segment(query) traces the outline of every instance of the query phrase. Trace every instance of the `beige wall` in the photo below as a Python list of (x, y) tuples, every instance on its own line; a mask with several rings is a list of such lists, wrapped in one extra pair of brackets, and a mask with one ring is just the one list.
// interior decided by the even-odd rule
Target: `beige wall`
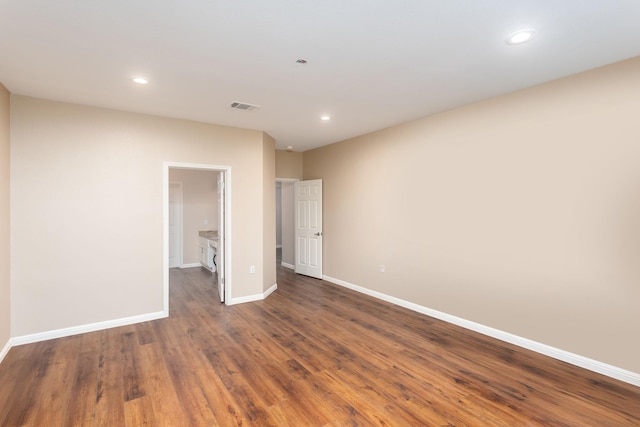
[(275, 140), (267, 134), (263, 134), (263, 166), (262, 170), (263, 206), (262, 214), (263, 222), (263, 232), (262, 236), (263, 246), (263, 291), (267, 290), (276, 283), (276, 190), (275, 192), (276, 177)]
[(12, 334), (17, 336), (161, 311), (163, 307), (163, 161), (231, 166), (232, 198), (231, 239), (233, 298), (261, 294), (264, 288), (262, 275), (249, 273), (249, 264), (262, 265), (264, 254), (261, 236), (264, 232), (263, 167), (267, 149), (260, 132), (47, 101), (12, 95), (11, 135), (12, 139), (11, 163), (12, 265)]
[[(619, 367), (640, 373), (640, 309), (640, 144), (638, 122), (640, 107), (640, 57), (630, 60), (304, 153), (304, 178), (324, 178), (324, 271), (326, 275)], [(379, 272), (379, 264), (386, 264), (386, 273)]]
[(181, 182), (183, 187), (183, 240), (183, 264), (199, 263), (199, 239), (198, 232), (202, 230), (218, 230), (218, 202), (217, 185), (219, 172), (214, 171), (182, 169), (171, 168), (169, 172), (169, 181)]
[(10, 280), (10, 162), (10, 94), (0, 82), (0, 352), (5, 347), (11, 336), (11, 315)]
[(303, 175), (303, 153), (299, 152), (290, 152), (282, 150), (276, 150), (275, 158), (276, 166), (276, 178), (289, 178), (302, 179)]

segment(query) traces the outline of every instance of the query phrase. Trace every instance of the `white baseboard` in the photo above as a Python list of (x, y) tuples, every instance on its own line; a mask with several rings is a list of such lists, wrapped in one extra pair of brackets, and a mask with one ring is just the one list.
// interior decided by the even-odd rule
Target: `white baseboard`
[(112, 320), (89, 324), (49, 331), (27, 335), (11, 338), (10, 343), (11, 347), (19, 345), (28, 344), (58, 338), (79, 334), (139, 323), (158, 319), (168, 317), (168, 313), (164, 311)]
[(200, 263), (190, 263), (188, 264), (182, 264), (179, 268), (183, 269), (188, 268), (202, 267), (201, 266), (203, 265)]
[(0, 364), (4, 358), (12, 347), (11, 339), (10, 338), (0, 352)]
[(640, 387), (640, 373), (633, 372), (576, 354), (490, 327), (435, 310), (347, 282), (328, 276), (323, 276), (324, 280), (373, 297), (447, 322), (506, 342), (562, 361)]
[(281, 262), (281, 266), (285, 267), (286, 268), (290, 268), (288, 269), (294, 270), (295, 268), (295, 266), (291, 264), (285, 262)]
[(262, 299), (265, 299), (272, 293), (277, 290), (277, 283), (276, 283), (273, 285), (268, 289), (264, 292), (264, 298)]
[(277, 282), (264, 292), (260, 294), (256, 294), (243, 297), (232, 298), (227, 301), (227, 305), (234, 305), (243, 303), (252, 302), (263, 300), (276, 290), (277, 290)]

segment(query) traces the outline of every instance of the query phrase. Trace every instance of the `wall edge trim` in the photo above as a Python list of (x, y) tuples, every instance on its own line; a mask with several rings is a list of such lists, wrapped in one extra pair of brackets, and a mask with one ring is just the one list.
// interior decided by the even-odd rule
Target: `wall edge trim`
[(270, 294), (277, 290), (277, 283), (276, 283), (261, 294), (256, 294), (240, 297), (233, 298), (227, 301), (227, 305), (234, 305), (244, 303), (259, 301), (266, 299)]
[(13, 340), (9, 339), (4, 346), (0, 352), (0, 363), (2, 362), (5, 357), (8, 353), (12, 346), (12, 341)]
[(201, 267), (203, 265), (200, 263), (189, 263), (187, 264), (183, 264), (179, 266), (180, 269), (193, 268), (197, 267)]
[(271, 286), (271, 287), (264, 292), (264, 297), (265, 299), (272, 293), (277, 290), (277, 283), (273, 283), (275, 284)]
[(283, 261), (282, 263), (281, 261), (281, 266), (289, 269), (294, 270), (295, 268), (295, 266), (291, 264), (287, 263)]
[(150, 321), (168, 317), (168, 313), (163, 311), (146, 314), (88, 324), (43, 332), (20, 336), (11, 338), (10, 342), (11, 347), (59, 338), (107, 329)]
[(640, 374), (564, 350), (560, 349), (510, 333), (474, 322), (426, 307), (341, 280), (323, 274), (323, 280), (367, 295), (438, 319), (482, 334), (556, 359), (606, 376), (636, 386), (640, 387)]

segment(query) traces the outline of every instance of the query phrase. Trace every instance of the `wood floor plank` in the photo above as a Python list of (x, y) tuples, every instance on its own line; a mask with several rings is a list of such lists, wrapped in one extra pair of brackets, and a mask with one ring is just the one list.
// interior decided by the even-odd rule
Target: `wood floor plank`
[[(0, 386), (0, 426), (9, 425), (7, 418), (11, 412), (12, 413), (11, 409), (14, 405), (14, 401), (18, 401), (17, 405), (24, 405), (18, 402), (23, 392), (29, 385), (24, 379), (28, 377), (30, 369), (28, 357), (28, 350), (25, 345), (11, 349), (12, 358), (7, 357), (0, 366), (1, 371), (3, 376), (0, 379), (0, 385), (4, 384), (6, 386)], [(21, 384), (22, 390), (19, 389)]]
[(73, 381), (70, 385), (70, 390), (69, 401), (77, 403), (68, 407), (65, 418), (66, 418), (65, 425), (79, 425), (90, 426), (94, 425), (94, 420), (96, 407), (97, 375), (97, 368), (99, 355), (97, 351), (83, 351), (77, 357), (76, 369), (73, 375)]
[[(48, 411), (37, 411), (30, 423), (35, 426), (41, 425), (56, 426), (62, 426), (69, 417), (69, 412), (82, 407), (86, 409), (86, 405), (70, 408), (68, 404), (74, 391), (74, 387), (77, 382), (80, 360), (79, 356), (82, 346), (82, 337), (69, 337), (45, 342), (51, 344), (53, 352), (52, 363), (49, 373), (42, 381), (42, 388), (44, 392), (37, 400), (37, 404), (40, 408), (47, 407)], [(87, 368), (82, 371), (87, 375)]]
[(140, 425), (239, 426), (537, 426), (640, 426), (640, 388), (590, 372), (320, 280), (297, 275), (278, 267), (278, 290), (264, 301), (228, 306), (219, 303), (214, 276), (202, 269), (170, 269), (170, 318), (12, 348), (0, 366), (0, 426), (136, 426)]
[(180, 329), (167, 329), (159, 328), (154, 335), (158, 338), (158, 347), (163, 356), (164, 367), (180, 402), (183, 412), (187, 417), (186, 421), (188, 425), (213, 425), (215, 421), (212, 411), (200, 387), (198, 387), (194, 371), (199, 358), (193, 349), (188, 335)]
[[(174, 385), (166, 367), (164, 354), (159, 346), (151, 345), (143, 345), (137, 350), (140, 358), (141, 376), (144, 380), (144, 384), (146, 391), (145, 396), (149, 395), (155, 418), (160, 422), (167, 425), (188, 425), (188, 416), (184, 411), (180, 398), (177, 394)], [(159, 327), (157, 322), (156, 335)]]
[(95, 420), (94, 425), (98, 427), (120, 426), (125, 424), (125, 401), (125, 393), (122, 357), (122, 352), (120, 328), (115, 328), (110, 330), (102, 331), (99, 336), (98, 357), (98, 366), (96, 375), (95, 410)]
[(121, 351), (123, 366), (123, 373), (125, 401), (133, 400), (142, 397), (146, 395), (145, 387), (140, 365), (140, 361), (138, 355), (138, 348), (137, 339), (134, 332), (130, 331), (121, 334), (122, 349)]
[(124, 402), (124, 413), (125, 417), (123, 425), (126, 427), (151, 426), (161, 425), (164, 423), (158, 423), (155, 418), (151, 402), (151, 398), (148, 396), (144, 396)]
[[(20, 382), (14, 386), (15, 395), (14, 405), (19, 405), (20, 409), (19, 411), (10, 410), (8, 415), (5, 419), (3, 425), (10, 426), (28, 425), (36, 418), (38, 401), (37, 397), (44, 386), (43, 380), (46, 376), (48, 368), (52, 363), (55, 343), (38, 343), (40, 357), (35, 357), (28, 354), (29, 365)], [(75, 365), (75, 359), (71, 358), (67, 363), (71, 365)], [(28, 385), (33, 384), (33, 386)]]

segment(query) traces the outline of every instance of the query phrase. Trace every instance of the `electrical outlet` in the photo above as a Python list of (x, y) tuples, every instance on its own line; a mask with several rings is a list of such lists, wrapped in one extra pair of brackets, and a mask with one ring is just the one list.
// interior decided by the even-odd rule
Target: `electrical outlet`
[(208, 219), (204, 219), (204, 224), (205, 226), (208, 225)]
[(256, 273), (255, 272), (255, 266), (253, 265), (252, 264), (249, 268), (249, 272), (252, 274)]
[(381, 264), (379, 267), (379, 271), (383, 273), (385, 272), (386, 268), (384, 264)]

